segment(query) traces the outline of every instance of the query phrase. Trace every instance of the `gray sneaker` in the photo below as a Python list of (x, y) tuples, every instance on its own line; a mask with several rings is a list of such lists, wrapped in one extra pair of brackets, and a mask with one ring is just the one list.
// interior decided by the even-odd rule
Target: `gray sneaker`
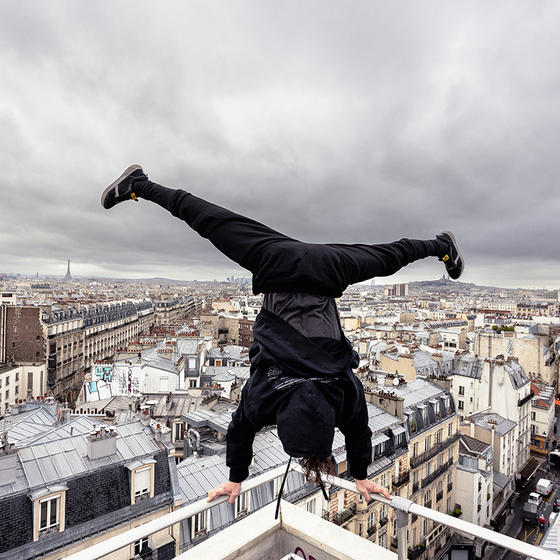
[(464, 268), (464, 261), (461, 253), (458, 247), (455, 237), (451, 231), (444, 231), (436, 236), (436, 238), (447, 243), (448, 247), (447, 253), (438, 259), (444, 262), (444, 263), (450, 278), (454, 279), (454, 280), (459, 278), (463, 272)]
[(101, 203), (104, 208), (109, 209), (121, 202), (128, 200), (138, 200), (134, 190), (134, 183), (138, 180), (146, 180), (147, 178), (140, 165), (131, 165), (112, 183), (104, 190), (101, 199)]

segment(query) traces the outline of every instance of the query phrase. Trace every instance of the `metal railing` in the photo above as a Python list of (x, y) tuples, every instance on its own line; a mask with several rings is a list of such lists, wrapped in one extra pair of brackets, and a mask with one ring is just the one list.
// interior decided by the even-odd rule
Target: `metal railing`
[[(378, 494), (372, 494), (372, 498), (395, 509), (397, 525), (398, 559), (404, 560), (413, 548), (409, 549), (407, 533), (409, 522), (409, 515), (416, 515), (446, 526), (479, 540), (486, 541), (524, 556), (540, 560), (558, 560), (558, 553), (543, 549), (489, 529), (422, 506), (402, 497), (394, 496), (389, 500)], [(227, 497), (221, 496), (209, 504), (205, 498), (165, 515), (66, 557), (66, 560), (96, 560), (140, 540), (227, 501)], [(283, 474), (286, 466), (280, 466), (243, 482), (243, 492), (251, 490), (271, 481)], [(329, 475), (324, 477), (324, 481), (358, 494), (355, 484), (343, 479)], [(302, 473), (303, 469), (298, 465), (293, 465), (292, 470)], [(420, 553), (424, 552), (425, 548)]]
[(409, 461), (411, 468), (415, 468), (435, 456), (440, 452), (444, 450), (454, 443), (460, 439), (461, 434), (457, 432), (453, 435), (442, 442), (436, 443), (428, 450), (416, 456), (410, 457)]

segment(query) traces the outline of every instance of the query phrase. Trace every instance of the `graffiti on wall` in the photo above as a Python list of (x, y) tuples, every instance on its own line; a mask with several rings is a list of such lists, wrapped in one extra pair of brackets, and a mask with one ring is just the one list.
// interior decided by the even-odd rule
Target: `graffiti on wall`
[(107, 366), (97, 365), (93, 367), (94, 373), (100, 380), (107, 382), (111, 382), (113, 373), (113, 365)]

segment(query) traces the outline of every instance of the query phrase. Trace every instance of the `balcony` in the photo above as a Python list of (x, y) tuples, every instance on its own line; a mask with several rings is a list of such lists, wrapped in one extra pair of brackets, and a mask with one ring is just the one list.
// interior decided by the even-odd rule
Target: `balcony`
[[(231, 526), (213, 535), (202, 543), (192, 546), (175, 560), (196, 560), (202, 558), (211, 558), (218, 560), (243, 556), (244, 560), (258, 560), (266, 556), (276, 558), (285, 557), (299, 546), (306, 554), (331, 560), (360, 560), (374, 557), (378, 560), (395, 560), (394, 553), (327, 522), (319, 516), (308, 513), (304, 508), (282, 501), (281, 506), (282, 514), (278, 520), (274, 520), (274, 504), (270, 504)], [(372, 493), (373, 498), (403, 514), (397, 516), (398, 546), (405, 555), (408, 550), (409, 558), (420, 558), (426, 550), (425, 542), (409, 549), (407, 537), (409, 515), (417, 515), (465, 534), (510, 550), (520, 556), (534, 558), (538, 560), (558, 560), (558, 554), (449, 515), (423, 507), (399, 496), (393, 496), (391, 501)], [(205, 498), (181, 507), (172, 512), (67, 556), (65, 560), (98, 560), (168, 527), (189, 519), (228, 500), (221, 496), (209, 504)], [(285, 466), (279, 466), (244, 482), (242, 491), (250, 491), (270, 482), (284, 473)], [(327, 476), (325, 481), (351, 492), (357, 493), (355, 484), (337, 477)], [(293, 465), (293, 471), (302, 472), (300, 465)]]
[(426, 461), (434, 457), (440, 452), (444, 450), (460, 439), (460, 433), (457, 433), (442, 442), (434, 444), (431, 449), (419, 455), (410, 458), (410, 466), (414, 468), (418, 467)]
[(408, 548), (408, 559), (411, 560), (416, 560), (422, 556), (426, 550), (426, 545), (424, 542), (419, 544), (412, 548)]
[(417, 492), (420, 488), (420, 486), (419, 482), (414, 482), (412, 486), (412, 492), (413, 494)]
[(424, 488), (447, 471), (453, 464), (453, 460), (449, 460), (444, 463), (432, 473), (423, 479), (422, 480), (422, 488)]
[(379, 520), (379, 523), (380, 527), (384, 527), (387, 523), (388, 521), (388, 517), (386, 516)]
[(377, 526), (375, 525), (373, 525), (367, 528), (367, 533), (368, 537), (370, 537), (375, 534), (377, 530)]
[(332, 521), (337, 525), (341, 525), (345, 523), (349, 520), (355, 515), (356, 511), (356, 505), (352, 503), (352, 505), (344, 509), (340, 512), (333, 515)]
[(401, 474), (397, 477), (393, 477), (392, 484), (394, 488), (398, 488), (408, 483), (410, 479), (410, 476), (408, 471), (406, 472)]

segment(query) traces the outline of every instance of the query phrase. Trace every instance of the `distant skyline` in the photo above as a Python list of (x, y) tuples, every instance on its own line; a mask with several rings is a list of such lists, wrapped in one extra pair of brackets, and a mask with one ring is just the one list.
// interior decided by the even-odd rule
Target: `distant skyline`
[[(102, 190), (131, 163), (141, 163), (152, 179), (172, 187), (180, 187), (263, 222), (291, 236), (308, 241), (381, 243), (405, 237), (430, 238), (445, 228), (455, 231), (466, 260), (465, 282), (502, 287), (560, 288), (560, 245), (557, 241), (560, 210), (560, 103), (557, 96), (560, 79), (560, 3), (546, 0), (538, 3), (473, 1), (468, 3), (355, 1), (351, 3), (285, 2), (234, 0), (230, 2), (118, 0), (97, 3), (81, 0), (0, 2), (0, 63), (3, 70), (0, 101), (1, 198), (0, 271), (64, 275), (68, 257), (75, 276), (162, 277), (181, 279), (218, 279), (244, 272), (162, 209), (146, 202), (122, 204), (107, 213), (98, 203)], [(377, 278), (378, 284), (439, 278), (443, 269), (435, 259), (414, 264), (390, 278)]]

